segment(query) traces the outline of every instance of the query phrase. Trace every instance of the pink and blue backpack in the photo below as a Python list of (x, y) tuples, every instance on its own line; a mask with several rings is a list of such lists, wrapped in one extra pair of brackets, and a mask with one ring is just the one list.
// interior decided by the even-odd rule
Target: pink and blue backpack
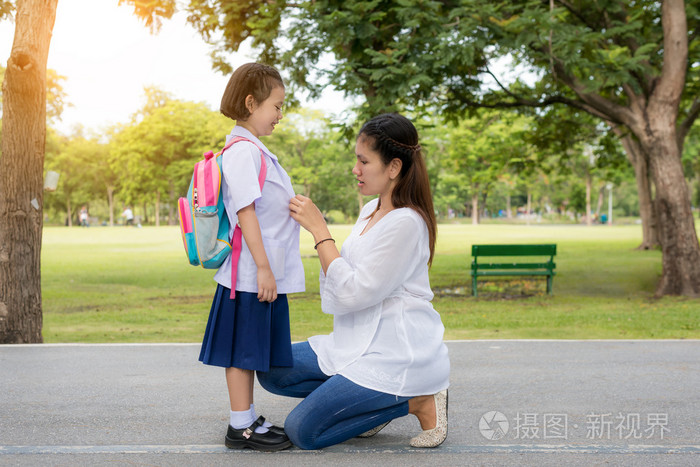
[[(206, 152), (203, 159), (195, 164), (192, 178), (186, 197), (179, 198), (178, 207), (181, 232), (186, 254), (191, 265), (200, 265), (206, 269), (219, 269), (228, 255), (232, 254), (232, 264), (231, 273), (232, 277), (231, 298), (235, 298), (235, 288), (237, 273), (237, 266), (242, 247), (242, 233), (239, 225), (235, 226), (233, 238), (229, 239), (230, 222), (225, 210), (221, 188), (222, 174), (221, 170), (223, 154), (230, 146), (240, 141), (251, 141), (242, 137), (233, 137), (217, 155), (210, 151)], [(259, 147), (261, 154), (261, 167), (258, 181), (262, 192), (267, 169), (263, 151)]]

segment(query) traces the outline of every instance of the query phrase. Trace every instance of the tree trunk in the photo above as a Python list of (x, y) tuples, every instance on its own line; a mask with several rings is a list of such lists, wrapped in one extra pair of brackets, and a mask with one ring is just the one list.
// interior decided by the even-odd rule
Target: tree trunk
[(609, 183), (608, 185), (607, 183), (608, 193), (608, 217), (607, 221), (609, 226), (613, 226), (613, 184)]
[(114, 226), (114, 194), (115, 188), (112, 186), (107, 186), (108, 203), (109, 211), (109, 226), (112, 227)]
[(592, 184), (592, 176), (588, 170), (586, 173), (586, 222), (587, 226), (592, 226), (591, 198)]
[(478, 194), (473, 194), (472, 196), (471, 203), (472, 217), (471, 215), (472, 224), (475, 225), (479, 224), (479, 218), (478, 209), (479, 203), (478, 198)]
[(173, 183), (171, 181), (170, 186), (170, 190), (168, 206), (168, 214), (167, 225), (177, 225), (176, 216), (174, 210), (174, 206), (176, 206), (176, 202), (177, 198), (174, 187)]
[(14, 40), (3, 83), (2, 152), (0, 159), (0, 260), (0, 343), (42, 343), (42, 314), (40, 261), (43, 221), (43, 173), (46, 127), (46, 66), (51, 35), (54, 23), (57, 0), (17, 0), (16, 8)]
[(72, 204), (70, 198), (70, 196), (67, 196), (66, 202), (67, 222), (67, 226), (72, 228), (73, 224), (73, 219), (72, 217), (73, 213), (72, 208)]
[(511, 209), (512, 211), (511, 201), (511, 197), (510, 193), (509, 193), (506, 198), (506, 218), (508, 219), (512, 219), (512, 214)]
[(605, 183), (599, 188), (598, 193), (596, 212), (595, 213), (597, 218), (600, 219), (600, 217), (603, 201), (605, 187)]
[(637, 187), (640, 216), (642, 224), (642, 242), (636, 249), (646, 250), (655, 248), (659, 246), (657, 230), (657, 222), (651, 189), (651, 183), (649, 171), (649, 158), (643, 151), (637, 140), (631, 135), (627, 134), (621, 138), (621, 142), (628, 158), (635, 171), (635, 176)]
[(487, 206), (488, 191), (485, 191), (482, 198), (480, 202), (481, 208), (480, 214), (479, 215), (479, 219), (481, 219), (487, 217), (487, 210), (486, 206)]
[(677, 139), (677, 119), (688, 66), (688, 39), (685, 6), (682, 0), (667, 0), (662, 3), (662, 22), (664, 33), (663, 71), (657, 82), (645, 108), (638, 108), (634, 113), (634, 121), (630, 128), (638, 139), (642, 150), (648, 157), (655, 188), (655, 207), (658, 224), (658, 235), (662, 250), (662, 276), (656, 291), (656, 296), (671, 295), (700, 296), (700, 248), (692, 214), (688, 187), (684, 175), (681, 161), (680, 146)]
[[(651, 159), (651, 167), (655, 182), (656, 191), (655, 208), (658, 219), (658, 232), (662, 250), (662, 276), (656, 291), (656, 296), (671, 295), (700, 296), (700, 248), (690, 205), (688, 188), (682, 169), (680, 157), (674, 135), (657, 136), (648, 149)], [(671, 130), (675, 131), (675, 126), (671, 124)]]
[(160, 192), (156, 192), (155, 209), (155, 226), (158, 227), (160, 226)]
[[(697, 191), (698, 195), (696, 199), (696, 202), (700, 201), (700, 173), (697, 173), (696, 175), (696, 179)], [(698, 219), (700, 219), (700, 205), (697, 210), (698, 214)], [(692, 201), (691, 204), (692, 206)]]

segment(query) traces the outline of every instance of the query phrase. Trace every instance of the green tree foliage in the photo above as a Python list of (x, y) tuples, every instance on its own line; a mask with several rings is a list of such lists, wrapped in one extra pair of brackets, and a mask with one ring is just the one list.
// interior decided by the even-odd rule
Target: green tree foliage
[(163, 19), (170, 19), (176, 10), (176, 0), (118, 0), (118, 5), (128, 5), (132, 6), (134, 15), (144, 21), (145, 25), (149, 28), (151, 32), (157, 32), (161, 26)]
[[(448, 115), (461, 116), (475, 107), (547, 107), (561, 103), (578, 108), (635, 137), (639, 155), (629, 158), (636, 164), (648, 164), (648, 170), (637, 171), (639, 177), (653, 176), (664, 269), (657, 293), (700, 295), (700, 254), (680, 159), (683, 142), (700, 111), (700, 100), (694, 84), (697, 68), (686, 65), (698, 61), (700, 50), (693, 44), (698, 34), (700, 19), (697, 3), (669, 0), (663, 2), (615, 0), (591, 1), (504, 1), (466, 0), (451, 2), (360, 1), (310, 1), (293, 5), (271, 2), (270, 7), (284, 10), (274, 13), (288, 19), (289, 26), (258, 32), (256, 20), (236, 25), (262, 40), (266, 56), (274, 45), (271, 34), (291, 45), (276, 57), (297, 84), (308, 88), (322, 76), (346, 94), (365, 96), (366, 102), (360, 114), (430, 105), (432, 97), (440, 96), (440, 106)], [(501, 83), (491, 64), (504, 56), (533, 70), (538, 78), (533, 86), (517, 80), (512, 86)], [(328, 69), (318, 65), (328, 55), (334, 60)], [(484, 77), (495, 79), (496, 87), (485, 88)], [(224, 8), (218, 12), (225, 15), (226, 2), (210, 2)]]
[(146, 105), (147, 112), (143, 112), (139, 119), (129, 126), (125, 126), (116, 132), (110, 145), (109, 163), (113, 171), (119, 174), (118, 192), (122, 200), (129, 204), (148, 202), (154, 202), (156, 206), (156, 224), (160, 223), (160, 206), (164, 201), (168, 206), (169, 223), (175, 223), (175, 207), (177, 198), (186, 192), (194, 162), (208, 150), (216, 151), (223, 147), (225, 136), (230, 130), (232, 122), (220, 114), (211, 110), (203, 104), (173, 100), (167, 100), (160, 106), (152, 108), (152, 101), (148, 101)]
[(102, 194), (104, 185), (103, 172), (101, 168), (106, 162), (108, 151), (107, 145), (100, 143), (96, 137), (85, 136), (81, 131), (70, 138), (61, 138), (54, 133), (47, 138), (51, 143), (47, 151), (46, 169), (58, 172), (60, 176), (57, 191), (47, 196), (47, 209), (52, 210), (58, 210), (59, 204), (63, 209), (68, 225), (72, 225), (76, 220), (81, 205), (88, 205)]
[[(253, 37), (251, 45), (259, 50), (261, 60), (278, 65), (287, 73), (293, 87), (300, 88), (317, 98), (327, 85), (349, 96), (361, 96), (365, 98), (359, 110), (359, 120), (384, 112), (417, 105), (430, 96), (438, 85), (455, 74), (465, 77), (472, 76), (481, 62), (479, 49), (471, 43), (471, 36), (454, 29), (455, 17), (449, 12), (460, 2), (452, 1), (427, 1), (415, 2), (379, 0), (361, 1), (316, 0), (293, 3), (281, 1), (251, 1), (233, 5), (229, 2), (206, 0), (191, 0), (185, 7), (190, 14), (189, 20), (215, 48), (214, 67), (227, 72), (231, 69), (219, 59), (226, 53), (237, 50), (243, 39)], [(353, 122), (346, 122), (346, 136), (351, 139)]]
[[(664, 270), (657, 294), (678, 293), (693, 295), (700, 293), (700, 255), (679, 154), (688, 133), (700, 112), (697, 85), (699, 50), (697, 44), (699, 16), (696, 2), (669, 1), (661, 2), (646, 1), (638, 2), (610, 0), (606, 1), (500, 2), (463, 2), (464, 31), (475, 31), (493, 46), (486, 49), (490, 59), (509, 54), (518, 62), (532, 69), (539, 78), (533, 87), (520, 82), (485, 93), (457, 80), (446, 93), (445, 108), (451, 111), (467, 110), (470, 106), (517, 107), (529, 106), (545, 108), (555, 104), (563, 104), (585, 111), (609, 124), (622, 139), (629, 159), (635, 168), (645, 235), (643, 246), (653, 245), (657, 238), (662, 247)], [(650, 176), (655, 186), (653, 207)]]
[(300, 111), (286, 115), (278, 127), (265, 143), (280, 159), (291, 179), (297, 193), (312, 197), (322, 211), (340, 210), (348, 217), (357, 215), (358, 193), (354, 176), (351, 171), (355, 161), (354, 148), (341, 141), (341, 135), (319, 111), (298, 110)]
[(558, 175), (573, 175), (579, 182), (575, 187), (576, 195), (575, 199), (561, 201), (585, 214), (592, 208), (591, 214), (597, 213), (600, 207), (591, 205), (601, 188), (610, 182), (617, 183), (621, 177), (631, 172), (617, 137), (598, 119), (585, 112), (575, 108), (563, 106), (557, 106), (544, 113), (534, 113), (532, 131), (521, 134), (523, 140), (535, 148), (538, 155), (538, 166), (549, 173), (556, 171)]
[(449, 132), (448, 151), (451, 177), (456, 177), (466, 187), (471, 200), (472, 222), (477, 223), (480, 202), (484, 206), (490, 191), (501, 176), (510, 170), (515, 171), (525, 163), (529, 149), (520, 136), (528, 127), (527, 118), (510, 113), (489, 111), (461, 121)]
[(60, 75), (54, 70), (48, 68), (47, 73), (47, 118), (49, 122), (55, 122), (60, 120), (65, 107), (72, 105), (66, 102), (66, 98), (67, 96), (63, 88), (62, 83), (67, 77)]
[(188, 20), (201, 34), (205, 41), (212, 45), (212, 59), (214, 68), (225, 74), (229, 74), (233, 71), (231, 65), (226, 58), (231, 51), (237, 51), (243, 42), (250, 38), (252, 42), (252, 46), (260, 49), (261, 61), (268, 63), (275, 63), (278, 59), (278, 49), (272, 45), (281, 30), (282, 15), (289, 6), (285, 0), (247, 0), (232, 2), (226, 2), (211, 0), (190, 0), (185, 6), (188, 13)]
[(7, 18), (11, 17), (15, 10), (14, 1), (2, 0), (0, 3), (0, 20), (3, 20)]

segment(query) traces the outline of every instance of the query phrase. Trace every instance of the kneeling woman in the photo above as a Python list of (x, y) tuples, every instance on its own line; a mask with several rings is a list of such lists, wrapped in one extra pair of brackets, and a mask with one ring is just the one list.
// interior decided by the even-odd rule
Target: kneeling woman
[(286, 417), (285, 431), (293, 443), (303, 449), (317, 449), (336, 444), (357, 436), (371, 436), (393, 419), (410, 414), (416, 415), (423, 431), (409, 441), (413, 447), (436, 447), (447, 437), (447, 388), (449, 384), (449, 362), (447, 349), (443, 342), (444, 325), (431, 304), (433, 294), (430, 288), (428, 270), (433, 258), (436, 238), (436, 225), (427, 171), (421, 152), (415, 127), (409, 120), (397, 114), (384, 114), (372, 119), (363, 126), (356, 141), (356, 163), (353, 169), (363, 196), (379, 196), (365, 205), (350, 235), (339, 252), (320, 211), (309, 198), (298, 195), (290, 201), (291, 216), (313, 235), (321, 266), (320, 289), (323, 312), (334, 315), (334, 328), (330, 335), (313, 336), (306, 342), (293, 344), (293, 368), (273, 368), (267, 373), (257, 372), (261, 385), (272, 393), (305, 399)]

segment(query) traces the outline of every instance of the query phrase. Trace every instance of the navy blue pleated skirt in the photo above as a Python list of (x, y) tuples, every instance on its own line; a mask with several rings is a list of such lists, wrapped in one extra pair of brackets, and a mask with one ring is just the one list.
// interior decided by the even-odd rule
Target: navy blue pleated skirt
[(229, 367), (268, 372), (271, 366), (288, 367), (293, 366), (292, 362), (289, 311), (286, 294), (280, 294), (274, 302), (260, 302), (257, 298), (257, 294), (237, 291), (235, 299), (230, 299), (230, 289), (219, 284), (214, 297), (200, 353), (199, 360), (205, 364), (228, 368)]

